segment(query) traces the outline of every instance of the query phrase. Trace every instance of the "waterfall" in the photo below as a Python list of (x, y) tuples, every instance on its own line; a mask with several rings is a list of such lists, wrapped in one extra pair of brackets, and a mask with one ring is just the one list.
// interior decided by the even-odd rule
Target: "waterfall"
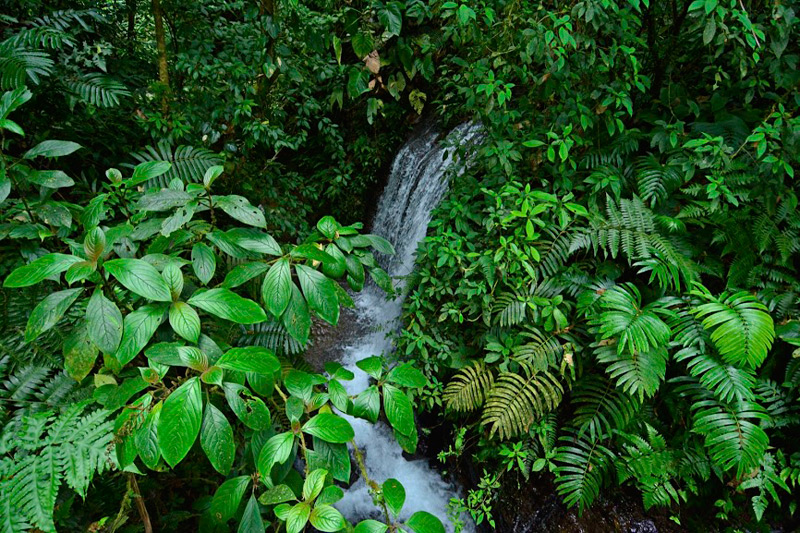
[[(480, 135), (478, 126), (464, 123), (449, 134), (444, 142), (437, 142), (439, 134), (430, 128), (407, 142), (398, 153), (393, 163), (389, 179), (379, 203), (372, 232), (389, 240), (396, 247), (396, 254), (383, 264), (389, 274), (400, 281), (413, 270), (416, 247), (425, 236), (431, 213), (446, 192), (448, 170), (457, 170), (456, 146), (472, 142)], [(398, 479), (406, 489), (406, 501), (400, 519), (407, 519), (412, 513), (420, 510), (429, 512), (440, 518), (449, 532), (453, 531), (446, 514), (450, 499), (459, 495), (458, 489), (443, 480), (437, 471), (429, 467), (427, 460), (406, 460), (390, 428), (380, 421), (375, 425), (348, 416), (355, 431), (355, 442), (365, 453), (368, 476), (375, 482), (382, 483), (389, 478)], [(356, 361), (374, 355), (391, 353), (393, 347), (387, 334), (396, 330), (401, 312), (404, 291), (402, 286), (397, 287), (399, 296), (393, 300), (387, 300), (385, 294), (373, 285), (368, 285), (355, 299), (357, 320), (361, 326), (343, 350), (340, 361), (357, 376), (346, 385), (350, 394), (356, 394), (368, 386), (369, 376), (354, 365)], [(379, 516), (363, 479), (359, 479), (346, 493), (345, 498), (336, 505), (352, 521)], [(463, 531), (473, 531), (469, 523)]]

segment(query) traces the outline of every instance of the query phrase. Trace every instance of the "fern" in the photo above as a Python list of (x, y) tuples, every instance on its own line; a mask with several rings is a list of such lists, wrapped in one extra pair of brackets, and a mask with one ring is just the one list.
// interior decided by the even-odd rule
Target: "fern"
[(100, 73), (87, 74), (76, 80), (66, 81), (65, 84), (71, 93), (72, 93), (80, 100), (86, 103), (99, 107), (113, 107), (119, 105), (120, 101), (118, 98), (131, 95), (125, 85), (109, 77), (108, 75)]
[(714, 297), (704, 288), (698, 285), (693, 294), (705, 299), (707, 303), (697, 306), (694, 311), (702, 321), (704, 327), (711, 330), (711, 340), (726, 362), (737, 365), (746, 365), (754, 369), (761, 365), (765, 358), (775, 336), (772, 317), (767, 313), (766, 307), (750, 294), (744, 291), (733, 294), (724, 293), (718, 297)]
[(53, 60), (45, 53), (16, 47), (8, 43), (2, 43), (0, 47), (0, 89), (16, 89), (24, 86), (29, 82), (38, 85), (42, 78), (52, 74), (54, 66)]
[(267, 348), (273, 351), (279, 357), (283, 356), (288, 357), (300, 355), (304, 351), (305, 347), (289, 335), (284, 326), (280, 323), (269, 317), (268, 321), (242, 327), (242, 333), (237, 342), (236, 346), (259, 346)]
[(178, 146), (174, 151), (167, 143), (161, 143), (156, 147), (148, 147), (142, 151), (132, 154), (137, 163), (156, 161), (167, 161), (173, 165), (168, 172), (146, 183), (148, 187), (158, 186), (164, 188), (174, 179), (178, 178), (185, 183), (196, 183), (201, 182), (205, 172), (209, 167), (222, 164), (221, 158), (216, 154), (206, 149), (189, 146)]
[(501, 439), (508, 438), (527, 432), (531, 423), (559, 405), (563, 394), (563, 388), (557, 378), (547, 371), (537, 373), (530, 365), (522, 364), (523, 375), (512, 372), (502, 372), (491, 390), (482, 414), (481, 425), (490, 426), (490, 437), (497, 432)]
[(489, 395), (494, 385), (494, 373), (482, 362), (475, 362), (470, 366), (465, 367), (451, 379), (444, 391), (442, 398), (447, 409), (463, 412), (472, 411), (480, 407)]
[(646, 425), (647, 433), (647, 439), (632, 434), (618, 433), (624, 442), (622, 446), (626, 453), (615, 462), (619, 482), (624, 483), (630, 479), (634, 480), (637, 487), (642, 493), (644, 508), (648, 509), (654, 505), (667, 506), (673, 503), (678, 504), (686, 500), (686, 493), (675, 486), (673, 479), (677, 473), (675, 457), (674, 453), (668, 449), (664, 438), (650, 425)]
[(642, 406), (640, 400), (617, 389), (611, 381), (600, 376), (590, 374), (584, 377), (575, 384), (572, 395), (572, 405), (576, 408), (569, 423), (576, 429), (580, 438), (586, 433), (592, 441), (610, 436), (614, 430), (625, 430)]
[(704, 354), (694, 348), (685, 348), (675, 354), (675, 360), (687, 362), (687, 368), (692, 376), (698, 378), (701, 385), (711, 392), (722, 402), (730, 402), (736, 400), (744, 400), (751, 401), (755, 399), (755, 394), (753, 390), (756, 384), (756, 377), (747, 369), (742, 369), (729, 364), (725, 364), (718, 360), (715, 356)]
[(600, 300), (600, 307), (602, 311), (591, 323), (596, 324), (603, 339), (613, 338), (617, 340), (617, 349), (620, 354), (627, 350), (631, 354), (647, 352), (653, 349), (665, 346), (671, 335), (670, 328), (658, 315), (672, 315), (668, 311), (660, 306), (661, 302), (654, 302), (645, 306), (641, 305), (641, 295), (635, 285), (627, 283), (612, 288), (604, 292)]
[(706, 446), (714, 462), (724, 470), (736, 469), (736, 475), (740, 477), (750, 472), (758, 466), (769, 444), (768, 436), (757, 422), (769, 418), (764, 408), (755, 402), (743, 401), (724, 403), (714, 399), (707, 399), (692, 404), (693, 416), (693, 431), (704, 436)]
[(677, 169), (668, 165), (662, 165), (656, 157), (650, 156), (636, 158), (634, 165), (638, 186), (639, 196), (652, 207), (665, 201), (670, 193), (682, 184), (682, 179), (680, 174)]
[(571, 507), (577, 506), (580, 514), (599, 496), (600, 490), (606, 479), (609, 469), (614, 462), (615, 456), (613, 452), (596, 439), (588, 440), (568, 431), (560, 440), (561, 444), (556, 450), (554, 459), (558, 464), (555, 470), (557, 492), (563, 497), (566, 504)]
[(595, 354), (599, 362), (607, 364), (606, 372), (612, 379), (616, 380), (616, 385), (626, 393), (632, 395), (638, 395), (640, 399), (653, 396), (657, 391), (666, 374), (666, 365), (668, 354), (666, 348), (654, 348), (647, 352), (639, 353), (630, 353), (624, 352), (620, 354), (613, 346), (600, 346), (595, 349)]
[(113, 424), (109, 419), (110, 413), (102, 410), (87, 413), (85, 402), (73, 405), (60, 415), (46, 413), (16, 419), (5, 426), (0, 451), (11, 458), (0, 462), (0, 508), (14, 508), (19, 523), (12, 527), (25, 528), (31, 524), (44, 531), (55, 531), (53, 512), (59, 488), (64, 482), (81, 496), (85, 496), (92, 478), (97, 473), (102, 473), (113, 465), (110, 447), (113, 436)]
[(520, 333), (520, 337), (528, 341), (524, 344), (513, 347), (513, 353), (516, 360), (531, 364), (537, 370), (544, 370), (550, 367), (558, 367), (562, 359), (564, 352), (564, 347), (555, 333), (547, 333), (542, 331), (538, 328), (528, 326)]

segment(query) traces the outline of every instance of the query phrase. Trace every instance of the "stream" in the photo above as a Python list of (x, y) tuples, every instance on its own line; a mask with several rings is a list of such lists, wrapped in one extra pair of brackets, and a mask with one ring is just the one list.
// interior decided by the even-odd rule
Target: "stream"
[[(382, 265), (395, 280), (398, 297), (388, 301), (384, 292), (370, 282), (354, 299), (356, 307), (347, 324), (340, 324), (348, 334), (339, 347), (331, 347), (321, 356), (326, 360), (338, 360), (355, 374), (355, 380), (345, 384), (350, 394), (356, 394), (368, 387), (369, 377), (355, 365), (356, 361), (370, 356), (391, 353), (393, 349), (390, 334), (398, 328), (404, 295), (403, 286), (404, 278), (413, 270), (416, 247), (425, 236), (432, 211), (441, 200), (447, 189), (448, 170), (456, 170), (455, 145), (472, 142), (479, 134), (479, 127), (465, 124), (452, 131), (444, 142), (440, 142), (440, 134), (429, 127), (416, 135), (401, 148), (394, 160), (388, 182), (380, 199), (371, 232), (390, 240), (397, 252)], [(406, 459), (390, 428), (382, 421), (374, 425), (366, 421), (348, 417), (355, 430), (355, 442), (364, 453), (368, 476), (378, 484), (391, 477), (399, 480), (406, 488), (406, 501), (399, 519), (407, 519), (414, 511), (426, 511), (440, 518), (448, 532), (454, 531), (447, 517), (447, 506), (451, 498), (460, 496), (459, 488), (444, 480), (426, 459)], [(380, 517), (363, 479), (358, 479), (336, 506), (352, 521)], [(463, 531), (470, 532), (475, 529), (469, 524)]]

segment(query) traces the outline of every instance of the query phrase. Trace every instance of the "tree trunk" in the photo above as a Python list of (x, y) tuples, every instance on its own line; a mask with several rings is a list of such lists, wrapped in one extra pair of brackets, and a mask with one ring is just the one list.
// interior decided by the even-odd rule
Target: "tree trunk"
[(165, 92), (162, 101), (162, 107), (165, 113), (168, 109), (168, 95), (170, 91), (169, 76), (167, 58), (167, 53), (164, 28), (163, 17), (160, 0), (153, 0), (152, 4), (155, 26), (155, 33), (158, 56), (158, 60), (159, 80), (162, 85)]
[(127, 34), (128, 50), (132, 53), (134, 49), (135, 43), (135, 29), (136, 7), (136, 0), (127, 0), (127, 8), (128, 12), (127, 17)]

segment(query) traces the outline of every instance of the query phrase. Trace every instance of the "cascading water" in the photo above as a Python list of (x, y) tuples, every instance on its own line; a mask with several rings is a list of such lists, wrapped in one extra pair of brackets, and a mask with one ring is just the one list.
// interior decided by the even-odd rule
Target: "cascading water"
[[(396, 247), (396, 253), (384, 266), (393, 277), (402, 279), (412, 271), (416, 246), (425, 236), (432, 210), (439, 202), (447, 189), (446, 173), (457, 168), (456, 146), (473, 142), (480, 135), (478, 126), (466, 124), (455, 129), (443, 144), (436, 141), (440, 137), (435, 131), (427, 130), (408, 142), (398, 153), (393, 163), (389, 180), (382, 195), (374, 221), (372, 232), (389, 240)], [(454, 531), (447, 518), (447, 506), (451, 498), (458, 495), (457, 488), (448, 483), (424, 460), (407, 460), (395, 440), (391, 429), (381, 422), (375, 425), (359, 419), (349, 418), (355, 430), (355, 443), (364, 451), (367, 473), (374, 482), (381, 483), (390, 477), (399, 480), (406, 489), (406, 501), (400, 519), (406, 519), (415, 511), (426, 511), (440, 518), (448, 531)], [(398, 286), (399, 297), (390, 301), (376, 286), (367, 286), (356, 298), (356, 317), (362, 327), (341, 354), (341, 363), (356, 374), (355, 379), (346, 384), (349, 394), (356, 394), (368, 386), (368, 376), (355, 365), (356, 361), (367, 357), (391, 352), (393, 348), (387, 334), (395, 330), (401, 311), (404, 290)], [(377, 515), (364, 479), (359, 479), (337, 505), (352, 521)], [(469, 524), (463, 531), (473, 531)]]

